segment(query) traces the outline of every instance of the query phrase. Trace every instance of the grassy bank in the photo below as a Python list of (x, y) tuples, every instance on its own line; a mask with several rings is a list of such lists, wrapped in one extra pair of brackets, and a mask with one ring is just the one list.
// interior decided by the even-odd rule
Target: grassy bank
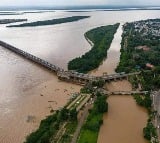
[(79, 72), (86, 73), (98, 67), (103, 60), (107, 57), (107, 51), (110, 47), (110, 46), (118, 27), (119, 27), (119, 23), (118, 23), (114, 25), (112, 25), (104, 26), (96, 28), (91, 30), (86, 33), (85, 34), (86, 39), (88, 39), (94, 44), (91, 50), (80, 57), (76, 58), (72, 60), (68, 63), (68, 69), (71, 70), (75, 70)]
[(103, 123), (103, 113), (108, 111), (108, 103), (106, 101), (106, 96), (103, 95), (99, 93), (97, 94), (97, 98), (94, 104), (94, 106), (92, 110), (90, 110), (89, 115), (86, 121), (81, 130), (80, 136), (78, 142), (79, 143), (97, 143), (98, 135), (100, 127)]
[[(65, 107), (58, 111), (56, 111), (46, 118), (47, 119), (42, 120), (38, 129), (30, 134), (26, 139), (25, 143), (49, 143), (53, 142), (66, 143), (70, 143), (72, 140), (74, 133), (76, 130), (78, 124), (77, 117), (77, 112), (75, 108), (73, 109), (71, 105), (73, 101), (78, 101), (77, 98), (80, 100), (78, 96), (71, 100), (72, 102), (68, 102), (69, 103)], [(94, 103), (94, 107), (89, 111), (89, 115), (87, 118), (87, 120), (83, 126), (81, 133), (79, 142), (85, 143), (84, 142), (84, 141), (88, 141), (88, 143), (96, 143), (98, 137), (98, 133), (101, 125), (103, 122), (103, 113), (107, 111), (108, 109), (108, 103), (106, 103), (106, 96), (98, 92), (96, 95), (96, 99)], [(94, 92), (90, 92), (90, 94), (94, 94)], [(71, 108), (66, 108), (69, 107)]]
[(152, 101), (150, 97), (150, 93), (148, 94), (143, 96), (141, 95), (137, 95), (139, 94), (134, 95), (134, 98), (137, 104), (147, 109), (148, 113), (148, 118), (147, 122), (146, 127), (143, 128), (143, 132), (144, 138), (150, 141), (154, 138), (155, 142), (154, 140), (154, 143), (158, 143), (157, 138), (158, 134), (157, 136), (157, 131), (155, 127), (154, 126), (152, 121), (154, 120), (154, 111), (152, 111)]
[[(72, 136), (76, 128), (77, 124), (77, 114), (76, 110), (68, 110), (65, 108), (62, 109), (53, 113), (45, 119), (41, 121), (39, 128), (35, 131), (30, 134), (26, 139), (25, 143), (49, 143), (53, 141), (56, 142), (59, 140), (61, 140), (61, 142), (70, 143), (70, 142), (72, 138), (71, 136)], [(67, 130), (67, 134), (66, 132)]]
[(6, 27), (32, 27), (41, 26), (52, 25), (66, 23), (77, 21), (83, 19), (91, 17), (89, 16), (74, 16), (70, 17), (56, 19), (42, 21), (38, 21), (29, 23), (27, 23), (16, 25), (10, 25)]

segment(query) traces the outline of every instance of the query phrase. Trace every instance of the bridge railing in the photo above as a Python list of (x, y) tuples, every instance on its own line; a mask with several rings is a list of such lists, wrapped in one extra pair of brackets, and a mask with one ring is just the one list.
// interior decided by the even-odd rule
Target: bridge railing
[(1, 46), (6, 48), (26, 58), (47, 68), (57, 73), (60, 72), (62, 73), (57, 74), (60, 76), (67, 77), (67, 79), (71, 78), (75, 78), (79, 80), (83, 80), (90, 81), (98, 80), (102, 79), (108, 81), (106, 80), (110, 80), (118, 78), (126, 77), (130, 75), (138, 74), (141, 72), (131, 73), (127, 74), (123, 72), (121, 73), (119, 73), (108, 75), (99, 76), (99, 77), (86, 74), (82, 73), (79, 73), (75, 71), (66, 71), (63, 69), (44, 60), (35, 56), (24, 51), (8, 44), (2, 41), (0, 41), (0, 44)]
[(2, 41), (0, 41), (0, 44), (1, 46), (6, 48), (22, 56), (35, 62), (51, 70), (55, 72), (61, 71), (65, 71), (64, 70), (52, 64), (51, 64), (48, 62), (42, 59), (37, 57), (22, 50), (8, 44)]

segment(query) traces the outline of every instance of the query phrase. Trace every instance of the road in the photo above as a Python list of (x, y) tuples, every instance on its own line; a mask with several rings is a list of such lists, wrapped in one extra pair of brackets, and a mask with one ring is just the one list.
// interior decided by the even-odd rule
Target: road
[(76, 130), (73, 136), (72, 141), (71, 143), (76, 143), (80, 133), (80, 131), (87, 118), (89, 113), (89, 112), (87, 111), (93, 107), (93, 104), (86, 104), (88, 105), (84, 107), (83, 111), (79, 113), (80, 116), (78, 120), (78, 125)]

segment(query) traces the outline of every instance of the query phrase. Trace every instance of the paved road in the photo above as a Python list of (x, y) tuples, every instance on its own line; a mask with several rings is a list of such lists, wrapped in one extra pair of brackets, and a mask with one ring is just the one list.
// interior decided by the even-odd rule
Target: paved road
[(93, 104), (88, 104), (80, 114), (80, 118), (78, 120), (78, 125), (76, 130), (73, 136), (72, 141), (71, 143), (76, 143), (80, 133), (80, 131), (87, 118), (89, 113), (88, 110), (92, 108), (93, 106)]

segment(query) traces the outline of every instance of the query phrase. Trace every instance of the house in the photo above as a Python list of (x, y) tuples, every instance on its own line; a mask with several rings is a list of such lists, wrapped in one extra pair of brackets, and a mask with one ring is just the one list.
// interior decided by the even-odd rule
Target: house
[(150, 64), (151, 63), (146, 63), (146, 67), (152, 69), (154, 69), (154, 65)]
[(138, 50), (148, 51), (151, 49), (147, 46), (145, 44), (144, 46), (139, 46), (134, 48)]

